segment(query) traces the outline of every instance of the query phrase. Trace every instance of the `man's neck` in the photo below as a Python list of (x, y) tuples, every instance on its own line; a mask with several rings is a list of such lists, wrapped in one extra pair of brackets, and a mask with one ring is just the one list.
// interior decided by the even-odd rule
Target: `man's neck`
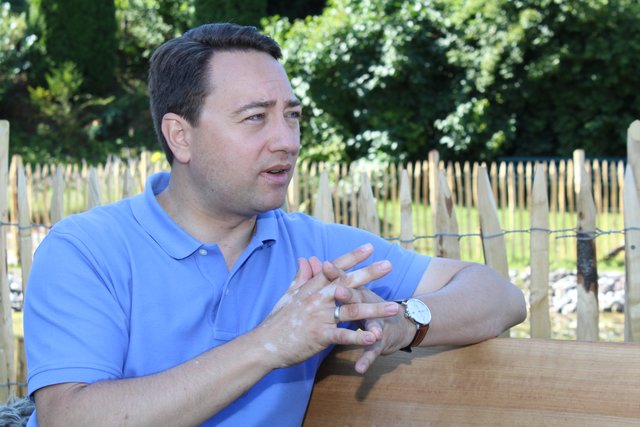
[(171, 181), (167, 188), (156, 196), (160, 205), (173, 220), (177, 224), (192, 236), (204, 243), (216, 243), (223, 254), (228, 268), (230, 269), (249, 243), (255, 231), (257, 216), (247, 217), (238, 215), (224, 214), (220, 212), (214, 212), (197, 203), (194, 198), (185, 197), (185, 191), (179, 191), (171, 186)]

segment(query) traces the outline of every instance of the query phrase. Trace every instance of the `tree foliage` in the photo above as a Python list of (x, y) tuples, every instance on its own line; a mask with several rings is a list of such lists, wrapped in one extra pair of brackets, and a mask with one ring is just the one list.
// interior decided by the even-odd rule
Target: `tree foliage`
[(17, 14), (12, 12), (11, 4), (3, 2), (0, 6), (0, 99), (18, 83), (19, 77), (25, 70), (28, 65), (25, 60), (27, 54), (35, 39), (33, 36), (27, 36), (27, 27), (25, 15), (24, 13)]
[(44, 25), (42, 39), (46, 48), (47, 56), (54, 65), (61, 65), (67, 62), (73, 62), (84, 79), (86, 91), (102, 95), (115, 88), (116, 52), (116, 31), (115, 8), (113, 0), (40, 0), (39, 5)]
[(33, 156), (42, 159), (69, 159), (75, 157), (87, 159), (105, 158), (109, 153), (110, 147), (99, 143), (100, 123), (98, 112), (103, 107), (113, 101), (113, 97), (107, 98), (99, 98), (85, 94), (80, 91), (83, 81), (82, 75), (78, 70), (73, 62), (65, 62), (46, 75), (46, 87), (39, 86), (34, 88), (29, 88), (30, 97), (41, 113), (40, 121), (37, 125), (36, 132), (39, 137), (39, 144), (32, 152)]
[(437, 148), (443, 158), (490, 160), (500, 156), (568, 156), (574, 148), (584, 148), (590, 156), (625, 156), (625, 132), (630, 122), (640, 115), (640, 74), (635, 69), (640, 60), (640, 45), (632, 42), (640, 37), (640, 4), (635, 0), (276, 0), (223, 1), (185, 0), (11, 0), (0, 7), (0, 118), (11, 120), (11, 151), (31, 160), (41, 159), (102, 161), (105, 154), (138, 147), (157, 147), (149, 117), (146, 78), (149, 56), (158, 45), (197, 23), (224, 20), (261, 26), (281, 42), (292, 86), (304, 105), (303, 157), (336, 160), (411, 160), (424, 159), (430, 149)]
[(625, 156), (626, 127), (640, 114), (640, 75), (634, 67), (640, 60), (640, 45), (628, 41), (640, 38), (640, 4), (634, 0), (607, 1), (603, 0), (560, 1), (554, 0), (472, 0), (458, 0), (449, 4), (450, 33), (454, 41), (448, 55), (452, 63), (465, 70), (456, 87), (458, 108), (436, 124), (442, 132), (441, 143), (478, 159), (498, 155), (569, 156), (574, 149), (583, 147), (590, 156)]
[(436, 138), (433, 122), (453, 108), (452, 87), (457, 70), (448, 63), (446, 55), (449, 42), (442, 31), (443, 17), (442, 12), (433, 8), (422, 7), (421, 2), (401, 2), (386, 0), (336, 0), (319, 16), (295, 23), (290, 27), (274, 24), (272, 30), (283, 42), (287, 70), (292, 77), (293, 86), (303, 101), (308, 118), (304, 128), (305, 154), (317, 157), (337, 157), (335, 153), (327, 152), (327, 146), (344, 150), (337, 156), (346, 159), (391, 157), (410, 158), (424, 157), (430, 147), (434, 149)]
[(205, 0), (194, 0), (195, 8), (194, 24), (198, 25), (211, 22), (231, 22), (243, 25), (248, 25), (259, 26), (261, 18), (267, 15), (267, 0), (245, 0), (241, 2), (234, 0), (221, 0), (215, 1)]
[(437, 0), (406, 1), (384, 0), (334, 0), (321, 16), (291, 25), (287, 21), (271, 23), (269, 30), (278, 36), (284, 46), (287, 68), (293, 78), (295, 89), (306, 105), (305, 139), (310, 145), (305, 154), (317, 157), (342, 157), (352, 160), (363, 156), (376, 157), (383, 155), (399, 160), (424, 158), (429, 149), (438, 147), (445, 158), (489, 159), (507, 155), (568, 155), (574, 148), (584, 148), (592, 156), (619, 156), (624, 154), (624, 132), (640, 109), (639, 74), (633, 67), (640, 59), (640, 46), (627, 42), (640, 37), (640, 5), (634, 0), (611, 2), (604, 0)]

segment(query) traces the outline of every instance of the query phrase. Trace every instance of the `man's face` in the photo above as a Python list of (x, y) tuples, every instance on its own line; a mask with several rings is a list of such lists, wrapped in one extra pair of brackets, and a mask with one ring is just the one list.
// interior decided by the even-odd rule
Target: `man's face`
[(209, 66), (209, 94), (205, 99), (197, 127), (192, 128), (190, 134), (191, 142), (190, 171), (192, 179), (198, 187), (207, 209), (226, 214), (248, 216), (282, 206), (300, 148), (299, 120), (301, 112), (300, 104), (294, 95), (284, 69), (279, 62), (266, 53), (254, 51), (216, 52)]

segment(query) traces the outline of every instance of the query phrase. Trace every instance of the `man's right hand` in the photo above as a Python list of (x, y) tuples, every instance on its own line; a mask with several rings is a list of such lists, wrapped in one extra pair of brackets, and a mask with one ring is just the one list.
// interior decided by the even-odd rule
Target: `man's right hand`
[[(273, 368), (285, 367), (300, 363), (331, 345), (350, 345), (369, 346), (377, 341), (380, 337), (369, 331), (355, 331), (338, 327), (334, 315), (337, 304), (336, 293), (343, 296), (347, 287), (352, 295), (364, 292), (363, 286), (391, 272), (391, 264), (387, 261), (380, 261), (363, 268), (346, 273), (345, 271), (355, 266), (370, 256), (373, 249), (370, 245), (364, 245), (330, 262), (321, 263), (315, 258), (299, 261), (299, 270), (289, 289), (270, 314), (254, 332), (259, 335), (256, 339), (263, 347), (266, 355), (271, 355), (270, 362)], [(363, 302), (371, 299), (355, 297), (352, 303), (345, 303), (340, 308), (340, 322), (346, 322), (394, 316), (398, 313), (398, 304), (391, 302)], [(322, 270), (331, 271), (332, 282)]]

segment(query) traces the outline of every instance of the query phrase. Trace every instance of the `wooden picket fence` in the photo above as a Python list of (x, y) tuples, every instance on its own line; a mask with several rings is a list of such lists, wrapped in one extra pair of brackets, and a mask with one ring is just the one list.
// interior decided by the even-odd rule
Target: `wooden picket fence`
[[(526, 257), (531, 270), (531, 284), (528, 290), (530, 337), (551, 337), (549, 306), (549, 272), (554, 260), (566, 258), (574, 261), (578, 274), (577, 340), (598, 340), (597, 266), (596, 247), (603, 253), (615, 253), (623, 249), (625, 260), (625, 341), (640, 341), (640, 265), (637, 261), (640, 244), (640, 207), (637, 190), (640, 186), (640, 120), (628, 128), (628, 162), (587, 160), (583, 151), (577, 149), (572, 159), (539, 162), (443, 163), (434, 150), (424, 162), (402, 165), (300, 163), (291, 184), (285, 208), (291, 211), (303, 211), (327, 221), (349, 224), (365, 229), (417, 251), (439, 256), (484, 262), (509, 278), (509, 259)], [(125, 160), (115, 158), (97, 167), (86, 165), (23, 165), (19, 157), (8, 158), (9, 123), (0, 120), (0, 258), (8, 261), (0, 263), (0, 398), (24, 394), (25, 366), (21, 336), (15, 336), (9, 294), (7, 265), (15, 267), (21, 274), (23, 287), (27, 284), (33, 251), (53, 224), (65, 216), (141, 192), (148, 175), (168, 168), (162, 155), (147, 153)]]

